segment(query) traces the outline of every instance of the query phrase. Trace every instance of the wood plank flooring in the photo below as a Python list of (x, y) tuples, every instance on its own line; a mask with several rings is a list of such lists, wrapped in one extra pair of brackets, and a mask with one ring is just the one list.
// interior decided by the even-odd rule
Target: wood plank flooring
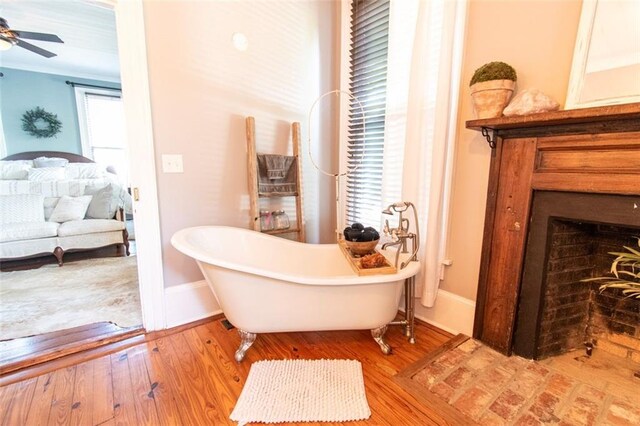
[(242, 389), (252, 362), (264, 359), (357, 359), (362, 363), (367, 396), (373, 414), (368, 421), (348, 423), (352, 425), (415, 425), (452, 424), (442, 415), (422, 405), (395, 382), (394, 376), (401, 370), (449, 340), (451, 335), (427, 324), (418, 323), (416, 329), (417, 344), (411, 346), (403, 336), (399, 327), (391, 327), (386, 336), (394, 351), (390, 356), (383, 355), (367, 331), (353, 331), (267, 334), (260, 335), (242, 363), (236, 363), (233, 356), (239, 341), (236, 330), (227, 330), (218, 318), (186, 328), (182, 327), (173, 333), (161, 333), (154, 339), (105, 355), (51, 371), (0, 388), (0, 425), (215, 425), (236, 424), (228, 418)]
[(124, 328), (109, 322), (100, 322), (32, 336), (13, 339), (0, 342), (0, 376), (20, 369), (94, 348), (131, 337), (143, 334), (144, 330), (141, 326)]

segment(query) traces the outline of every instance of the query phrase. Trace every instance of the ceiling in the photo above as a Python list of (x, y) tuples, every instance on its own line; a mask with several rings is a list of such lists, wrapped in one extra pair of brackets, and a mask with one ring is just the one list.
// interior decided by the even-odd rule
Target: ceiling
[(56, 34), (63, 40), (64, 44), (31, 40), (26, 41), (59, 55), (48, 59), (24, 49), (16, 47), (0, 52), (0, 66), (11, 68), (111, 81), (119, 81), (119, 65), (116, 34), (115, 16), (112, 9), (84, 0), (1, 0), (0, 5), (0, 17), (5, 18), (12, 29)]

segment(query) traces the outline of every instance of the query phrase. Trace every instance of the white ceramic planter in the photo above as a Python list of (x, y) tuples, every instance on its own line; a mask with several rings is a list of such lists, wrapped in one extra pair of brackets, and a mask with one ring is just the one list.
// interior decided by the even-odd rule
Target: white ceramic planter
[(509, 102), (515, 89), (516, 83), (511, 80), (492, 80), (490, 81), (480, 82), (470, 86), (474, 109), (477, 119), (493, 118), (502, 116), (502, 112)]

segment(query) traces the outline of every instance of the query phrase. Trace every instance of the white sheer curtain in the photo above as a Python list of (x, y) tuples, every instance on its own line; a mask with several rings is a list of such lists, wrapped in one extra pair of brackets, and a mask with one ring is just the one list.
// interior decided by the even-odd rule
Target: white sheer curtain
[(385, 160), (383, 182), (383, 201), (388, 204), (400, 199), (413, 202), (418, 208), (421, 236), (419, 257), (423, 265), (416, 281), (417, 287), (416, 293), (424, 306), (433, 307), (441, 278), (445, 250), (450, 182), (457, 115), (464, 30), (466, 15), (466, 0), (391, 0), (389, 32), (389, 68), (387, 80), (387, 115), (385, 123)]

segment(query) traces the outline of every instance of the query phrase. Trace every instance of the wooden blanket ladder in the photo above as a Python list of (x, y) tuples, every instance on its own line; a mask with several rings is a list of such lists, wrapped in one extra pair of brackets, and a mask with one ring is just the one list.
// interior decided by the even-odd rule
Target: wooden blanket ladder
[[(291, 125), (293, 148), (293, 155), (296, 159), (295, 167), (297, 167), (296, 190), (293, 195), (281, 195), (264, 193), (260, 193), (258, 181), (258, 162), (256, 149), (255, 130), (255, 118), (250, 116), (246, 118), (246, 131), (248, 162), (248, 179), (250, 202), (251, 225), (254, 230), (274, 235), (287, 234), (297, 234), (298, 241), (302, 242), (306, 242), (302, 200), (300, 141), (301, 132), (299, 122), (293, 122)], [(260, 217), (260, 198), (274, 198), (277, 197), (295, 197), (295, 226), (285, 229), (279, 229), (262, 231)]]

